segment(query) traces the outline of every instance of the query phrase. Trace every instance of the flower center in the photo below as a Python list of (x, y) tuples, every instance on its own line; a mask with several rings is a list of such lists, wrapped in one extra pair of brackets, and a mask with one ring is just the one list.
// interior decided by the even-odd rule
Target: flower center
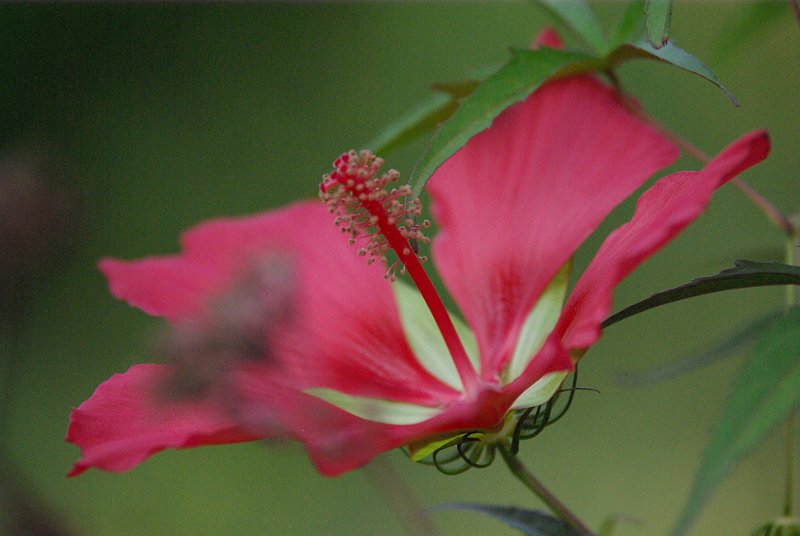
[[(360, 152), (350, 151), (341, 155), (333, 164), (334, 170), (329, 174), (324, 175), (320, 188), (320, 197), (336, 216), (335, 223), (345, 233), (349, 234), (350, 244), (365, 243), (358, 250), (359, 255), (367, 256), (367, 263), (371, 264), (376, 258), (388, 265), (386, 276), (390, 281), (396, 280), (396, 271), (399, 265), (402, 274), (407, 272), (417, 287), (432, 315), (450, 353), (468, 398), (477, 395), (479, 378), (469, 359), (446, 309), (420, 262), (428, 259), (417, 252), (417, 244), (430, 242), (421, 231), (430, 225), (426, 220), (417, 225), (416, 218), (420, 216), (422, 205), (418, 198), (412, 197), (411, 188), (407, 185), (389, 190), (388, 186), (398, 180), (399, 174), (395, 169), (378, 176), (383, 160), (365, 149)], [(397, 261), (389, 265), (387, 254), (390, 249), (397, 255)]]

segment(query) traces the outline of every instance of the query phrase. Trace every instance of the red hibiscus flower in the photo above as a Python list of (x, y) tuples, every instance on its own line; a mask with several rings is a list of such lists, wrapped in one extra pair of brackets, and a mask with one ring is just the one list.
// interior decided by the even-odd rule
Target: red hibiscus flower
[[(72, 414), (67, 440), (81, 447), (82, 455), (71, 475), (93, 467), (113, 471), (126, 471), (159, 450), (249, 440), (274, 436), (302, 441), (320, 472), (331, 476), (361, 466), (382, 451), (413, 444), (417, 458), (456, 435), (476, 431), (485, 442), (504, 441), (520, 410), (548, 402), (578, 358), (600, 337), (600, 322), (609, 314), (613, 288), (639, 264), (675, 236), (701, 213), (716, 188), (765, 157), (770, 148), (766, 132), (753, 132), (734, 142), (701, 171), (681, 172), (664, 177), (642, 195), (632, 219), (609, 235), (567, 297), (570, 258), (606, 215), (657, 171), (675, 161), (679, 151), (655, 129), (629, 112), (615, 92), (590, 76), (552, 81), (506, 111), (442, 165), (428, 183), (433, 216), (439, 230), (432, 243), (432, 263), (464, 319), (449, 314), (422, 266), (415, 242), (424, 242), (417, 201), (406, 201), (407, 188), (386, 189), (397, 173), (378, 174), (379, 161), (366, 152), (342, 155), (322, 185), (323, 194), (345, 234), (340, 233), (323, 203), (304, 202), (251, 217), (208, 221), (182, 235), (182, 254), (134, 261), (103, 260), (99, 266), (110, 282), (111, 293), (148, 313), (165, 317), (178, 330), (187, 329), (208, 343), (209, 331), (240, 337), (242, 322), (267, 343), (255, 345), (256, 359), (240, 359), (213, 372), (225, 377), (224, 395), (164, 404), (154, 394), (179, 365), (140, 364), (112, 377)], [(261, 285), (252, 267), (264, 262), (291, 276)], [(401, 278), (392, 284), (383, 263), (363, 261), (388, 256), (399, 260), (388, 272), (390, 278), (406, 271), (416, 288)], [(283, 314), (272, 310), (275, 301), (287, 304)], [(256, 316), (231, 313), (239, 305)], [(270, 318), (260, 329), (251, 319)]]

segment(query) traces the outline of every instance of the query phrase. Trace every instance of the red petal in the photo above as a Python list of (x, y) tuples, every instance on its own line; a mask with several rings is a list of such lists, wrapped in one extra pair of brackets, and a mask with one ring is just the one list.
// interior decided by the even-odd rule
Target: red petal
[(591, 77), (579, 77), (548, 83), (522, 102), (504, 111), (487, 130), (477, 135), (438, 169), (428, 184), (434, 200), (433, 211), (441, 230), (433, 246), (434, 259), (446, 284), (476, 334), (480, 346), (484, 378), (492, 378), (508, 359), (517, 339), (520, 325), (549, 281), (605, 216), (652, 174), (678, 157), (678, 150), (660, 134), (626, 110), (612, 90)]
[(471, 402), (456, 401), (447, 407), (442, 414), (420, 424), (399, 426), (368, 421), (354, 416), (311, 396), (277, 383), (266, 374), (260, 374), (249, 371), (240, 375), (238, 384), (242, 395), (247, 402), (241, 409), (240, 415), (247, 426), (255, 431), (265, 429), (270, 436), (276, 425), (284, 428), (283, 435), (303, 442), (316, 467), (322, 474), (333, 476), (358, 468), (380, 453), (423, 439), (479, 429), (490, 429), (500, 424), (514, 401), (529, 386), (548, 372), (572, 368), (572, 363), (556, 337), (550, 337), (521, 378), (501, 391), (487, 385)]
[(99, 268), (109, 281), (110, 289), (113, 295), (152, 315), (163, 316), (170, 320), (176, 320), (200, 313), (204, 306), (203, 298), (218, 291), (223, 275), (207, 266), (189, 262), (179, 257), (148, 258), (132, 262), (122, 261), (114, 259), (104, 259), (100, 261)]
[[(324, 225), (319, 216), (323, 211), (321, 203), (299, 203), (281, 210), (242, 218), (220, 218), (202, 223), (184, 233), (181, 237), (183, 252), (179, 255), (147, 258), (135, 261), (105, 259), (100, 262), (100, 269), (108, 279), (111, 291), (115, 296), (148, 313), (174, 320), (201, 313), (211, 297), (221, 292), (247, 267), (249, 262), (272, 251), (291, 250), (293, 239), (315, 225)], [(313, 221), (306, 225), (309, 214), (314, 215)], [(326, 227), (334, 227), (327, 220)]]
[(182, 236), (183, 254), (131, 262), (104, 261), (101, 266), (108, 277), (115, 295), (149, 312), (177, 319), (199, 312), (253, 263), (271, 256), (281, 257), (291, 266), (295, 291), (291, 322), (280, 332), (276, 350), (287, 373), (296, 378), (298, 387), (327, 387), (351, 394), (436, 405), (456, 395), (453, 390), (443, 385), (418, 364), (405, 340), (390, 284), (384, 278), (385, 268), (377, 263), (369, 267), (333, 223), (333, 219), (322, 202), (306, 202), (251, 217), (213, 220), (199, 225)]
[(92, 467), (118, 472), (128, 470), (152, 455), (164, 449), (247, 441), (258, 439), (255, 435), (245, 432), (217, 407), (209, 403), (187, 403), (179, 405), (159, 405), (153, 398), (153, 389), (168, 371), (167, 367), (160, 365), (135, 365), (123, 374), (116, 374), (99, 386), (91, 397), (72, 412), (66, 440), (82, 448), (82, 456), (68, 475), (75, 476)]
[(610, 234), (576, 285), (567, 302), (557, 330), (564, 333), (564, 343), (567, 348), (587, 348), (600, 337), (600, 324), (610, 311), (613, 288), (638, 265), (668, 242), (701, 214), (716, 189), (735, 176), (764, 159), (768, 154), (770, 146), (767, 132), (757, 131), (744, 136), (730, 145), (700, 172), (680, 172), (661, 179), (639, 198), (633, 219)]

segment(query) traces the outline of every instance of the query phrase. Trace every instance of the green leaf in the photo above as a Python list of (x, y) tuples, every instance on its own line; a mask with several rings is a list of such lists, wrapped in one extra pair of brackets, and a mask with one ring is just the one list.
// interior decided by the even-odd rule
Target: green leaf
[(659, 49), (667, 44), (669, 37), (671, 12), (672, 10), (672, 0), (645, 0), (646, 27), (650, 43), (654, 48)]
[(738, 375), (735, 386), (714, 434), (706, 450), (691, 492), (679, 520), (672, 532), (675, 536), (685, 534), (715, 488), (734, 464), (762, 442), (768, 434), (800, 404), (800, 308), (795, 308), (773, 324), (772, 328), (764, 334), (754, 349), (752, 356)]
[(591, 9), (584, 0), (537, 0), (538, 4), (552, 16), (596, 52), (601, 55), (607, 51), (607, 44), (602, 30)]
[(431, 87), (433, 90), (449, 94), (456, 99), (461, 99), (471, 94), (480, 84), (482, 80), (476, 79), (465, 80), (434, 83)]
[(479, 512), (493, 517), (528, 536), (585, 536), (584, 533), (561, 520), (540, 511), (509, 507), (471, 503), (448, 503), (433, 507), (433, 511), (450, 510), (458, 510)]
[(785, 264), (777, 262), (764, 262), (745, 260), (734, 260), (735, 267), (724, 270), (718, 274), (697, 278), (686, 284), (678, 287), (657, 293), (646, 299), (622, 310), (608, 318), (600, 326), (606, 328), (624, 319), (656, 307), (694, 297), (717, 292), (745, 288), (780, 285), (800, 285), (800, 267)]
[(460, 106), (435, 134), (428, 149), (422, 156), (410, 180), (415, 195), (420, 195), (425, 183), (439, 166), (474, 135), (488, 127), (494, 118), (509, 106), (525, 98), (549, 78), (555, 76), (565, 76), (594, 68), (597, 61), (583, 54), (547, 48), (536, 50), (512, 49), (512, 59), (481, 84), (467, 97), (463, 99)]
[(624, 43), (632, 42), (636, 41), (640, 38), (644, 28), (644, 20), (643, 16), (644, 10), (644, 0), (635, 0), (627, 5), (622, 15), (619, 20), (610, 40), (611, 46), (615, 48)]
[(425, 101), (405, 114), (385, 128), (365, 146), (378, 155), (385, 155), (403, 146), (413, 142), (434, 130), (441, 123), (450, 117), (458, 107), (458, 100), (467, 96), (480, 84), (480, 80), (474, 79), (436, 83), (431, 88), (440, 93)]
[(697, 58), (670, 42), (661, 48), (657, 49), (647, 42), (641, 41), (634, 43), (629, 43), (620, 46), (610, 53), (606, 60), (607, 68), (611, 69), (624, 62), (634, 59), (647, 59), (664, 62), (697, 75), (709, 81), (718, 87), (734, 105), (738, 107), (738, 101), (722, 84), (713, 72)]
[[(635, 59), (646, 59), (664, 62), (695, 74), (717, 85), (734, 104), (738, 106), (736, 99), (721, 83), (710, 69), (692, 55), (671, 43), (658, 50), (646, 42), (623, 44), (604, 57), (594, 57), (579, 52), (551, 49), (546, 47), (536, 50), (512, 49), (512, 59), (473, 90), (460, 104), (434, 135), (427, 150), (422, 155), (409, 181), (415, 195), (420, 195), (426, 182), (439, 166), (467, 142), (474, 135), (489, 127), (494, 119), (506, 108), (525, 98), (547, 80), (568, 76), (588, 71), (610, 71), (622, 63)], [(439, 89), (457, 95), (472, 87), (469, 81), (463, 84), (441, 84)]]
[(688, 357), (661, 367), (656, 368), (643, 372), (627, 372), (620, 374), (618, 380), (620, 384), (630, 387), (653, 384), (673, 378), (712, 364), (724, 358), (731, 356), (738, 350), (753, 343), (784, 312), (776, 312), (750, 322), (734, 331), (732, 335), (709, 349), (692, 355)]
[(458, 107), (457, 101), (447, 95), (435, 94), (432, 98), (422, 103), (405, 114), (399, 119), (382, 130), (375, 138), (364, 146), (376, 154), (385, 155), (404, 145), (408, 144), (418, 139), (434, 129), (451, 115)]

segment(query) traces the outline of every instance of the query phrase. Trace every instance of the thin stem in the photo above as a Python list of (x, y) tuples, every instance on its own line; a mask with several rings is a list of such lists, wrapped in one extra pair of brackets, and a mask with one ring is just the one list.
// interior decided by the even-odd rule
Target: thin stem
[[(785, 234), (791, 235), (793, 231), (793, 227), (788, 217), (765, 197), (759, 193), (743, 180), (735, 176), (730, 182), (735, 186), (772, 222)], [(655, 125), (688, 155), (704, 165), (708, 164), (712, 160), (708, 155), (684, 138), (666, 128), (656, 123), (651, 119), (651, 123)]]
[[(730, 182), (735, 186), (774, 224), (787, 236), (791, 236), (795, 231), (794, 226), (788, 217), (765, 197), (740, 178), (734, 177)], [(623, 94), (626, 106), (630, 111), (653, 126), (691, 157), (705, 166), (713, 160), (703, 151), (681, 136), (661, 124), (637, 106), (629, 103)], [(616, 88), (621, 91), (620, 86)]]
[[(787, 420), (786, 451), (785, 449), (786, 461), (786, 473), (784, 505), (784, 516), (789, 517), (792, 515), (794, 500), (794, 462), (795, 440), (795, 422), (798, 416), (798, 408), (795, 408), (790, 414)], [(797, 241), (800, 234), (795, 230), (790, 234), (787, 242), (786, 259), (786, 263), (790, 265), (796, 265), (798, 260), (797, 250), (798, 246)], [(798, 294), (796, 289), (791, 285), (787, 287), (787, 300), (786, 298), (787, 311), (792, 307), (796, 306), (798, 301)]]
[[(797, 228), (793, 228), (792, 232), (789, 236), (789, 239), (786, 244), (786, 249), (785, 258), (786, 264), (793, 265), (797, 265), (798, 261), (798, 250), (800, 247), (800, 232)], [(787, 288), (786, 308), (788, 309), (797, 305), (798, 303), (798, 294), (800, 294), (800, 289), (790, 284)]]
[(570, 525), (589, 536), (594, 536), (594, 533), (573, 513), (540, 482), (511, 451), (506, 443), (499, 443), (498, 447), (503, 458), (513, 475), (519, 479), (523, 484), (542, 500), (549, 509), (560, 518)]
[(14, 373), (18, 351), (18, 333), (16, 329), (16, 325), (6, 318), (2, 318), (3, 326), (9, 328), (0, 331), (0, 455), (4, 455), (10, 448), (9, 438), (11, 430), (11, 423), (14, 385)]
[(794, 454), (795, 422), (798, 416), (798, 410), (796, 407), (790, 414), (787, 424), (786, 449), (786, 471), (785, 494), (785, 499), (783, 513), (784, 517), (791, 517), (793, 513), (794, 496), (793, 495)]
[(439, 533), (413, 490), (397, 472), (392, 464), (384, 458), (378, 457), (365, 466), (364, 470), (377, 490), (384, 495), (386, 501), (410, 534), (425, 536), (435, 536)]
[(798, 23), (800, 24), (800, 3), (796, 0), (788, 0), (789, 3), (793, 12), (795, 18)]

